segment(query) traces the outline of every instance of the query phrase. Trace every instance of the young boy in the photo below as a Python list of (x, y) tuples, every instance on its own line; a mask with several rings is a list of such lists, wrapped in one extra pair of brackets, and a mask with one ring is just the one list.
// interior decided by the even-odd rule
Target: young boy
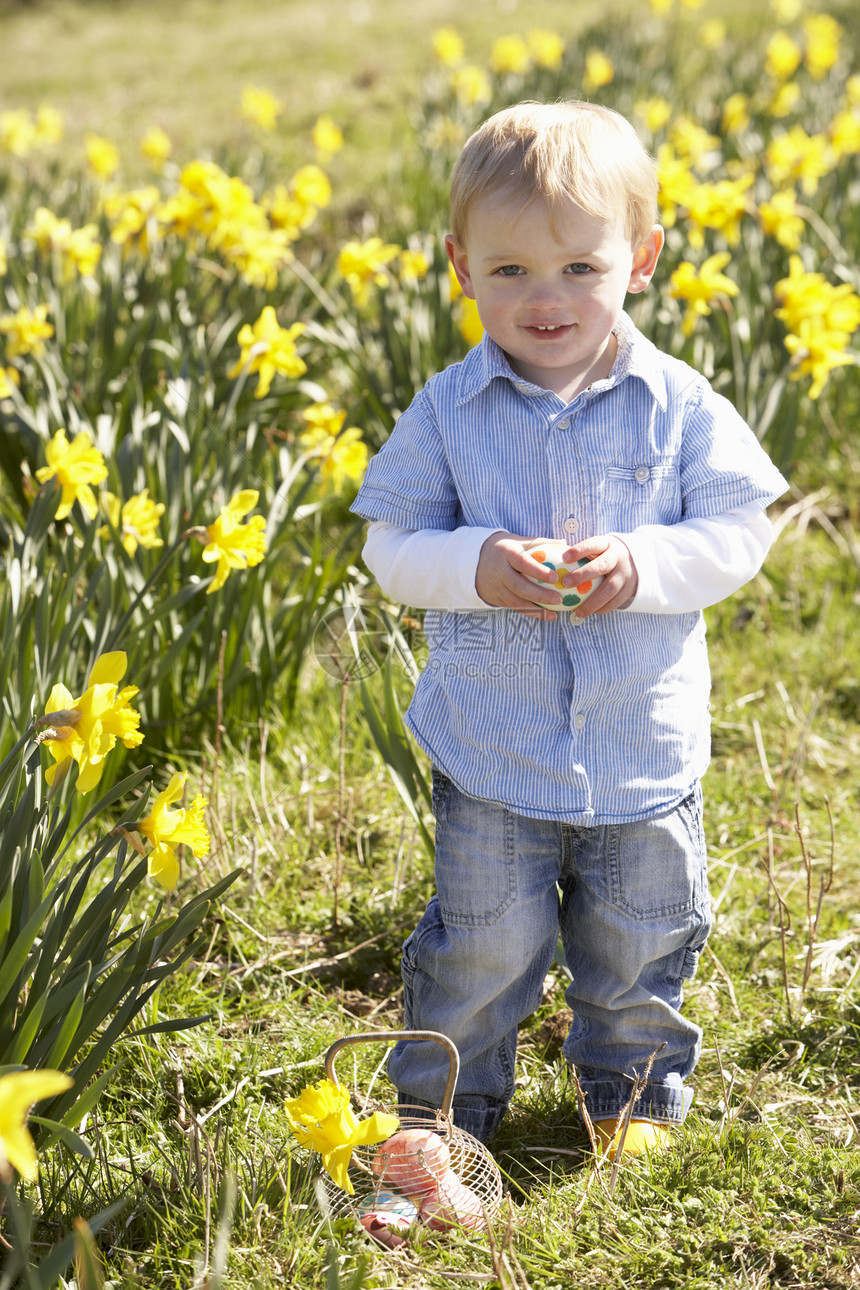
[[(711, 926), (699, 781), (709, 760), (709, 676), (702, 609), (733, 593), (758, 571), (771, 541), (765, 509), (787, 486), (736, 411), (695, 371), (651, 346), (623, 311), (625, 295), (648, 287), (662, 248), (655, 167), (629, 123), (607, 108), (573, 102), (550, 105), (527, 103), (497, 113), (468, 140), (453, 174), (448, 254), (464, 294), (475, 301), (486, 335), (464, 360), (430, 379), (370, 465), (353, 509), (372, 522), (363, 556), (389, 597), (429, 611), (424, 624), (430, 651), (406, 721), (433, 764), (437, 891), (403, 951), (406, 1026), (448, 1034), (462, 1055), (454, 1121), (483, 1141), (491, 1138), (514, 1092), (517, 1025), (538, 1006), (559, 933), (572, 979), (565, 996), (574, 1016), (563, 1054), (578, 1070), (589, 1114), (611, 1151), (633, 1080), (661, 1044), (625, 1142), (625, 1154), (656, 1146), (686, 1114), (703, 1033), (680, 1013), (684, 981), (692, 977)], [(402, 1103), (439, 1107), (447, 1071), (445, 1052), (427, 1042), (396, 1045), (388, 1066)], [(525, 540), (566, 539), (568, 561), (590, 560), (565, 586), (602, 576), (602, 583), (574, 614), (558, 611), (560, 592), (528, 580), (556, 578), (522, 550)]]

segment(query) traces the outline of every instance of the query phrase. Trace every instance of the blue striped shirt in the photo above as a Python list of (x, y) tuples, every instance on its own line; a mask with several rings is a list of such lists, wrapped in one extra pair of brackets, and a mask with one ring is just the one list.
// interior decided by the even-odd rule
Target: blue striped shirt
[[(365, 517), (415, 529), (452, 529), (464, 525), (580, 541), (588, 536), (714, 515), (754, 502), (765, 507), (788, 487), (736, 410), (687, 364), (659, 352), (623, 314), (616, 330), (618, 350), (611, 374), (569, 402), (516, 376), (501, 350), (488, 336), (460, 362), (433, 377), (399, 419), (389, 440), (371, 462), (352, 510)], [(706, 768), (710, 755), (709, 672), (702, 614), (651, 614), (619, 611), (579, 621), (564, 613), (547, 623), (489, 606), (486, 612), (428, 612), (424, 623), (430, 651), (405, 721), (430, 758), (465, 793), (504, 804), (521, 814), (582, 824), (626, 822), (660, 813), (683, 799)]]

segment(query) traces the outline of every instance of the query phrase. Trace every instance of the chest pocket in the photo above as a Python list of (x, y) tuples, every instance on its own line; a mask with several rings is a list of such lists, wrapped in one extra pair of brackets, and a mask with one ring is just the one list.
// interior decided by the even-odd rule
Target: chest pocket
[(636, 526), (646, 523), (675, 523), (681, 519), (681, 494), (679, 474), (674, 461), (643, 462), (636, 464), (612, 464), (605, 469), (604, 500), (612, 524)]

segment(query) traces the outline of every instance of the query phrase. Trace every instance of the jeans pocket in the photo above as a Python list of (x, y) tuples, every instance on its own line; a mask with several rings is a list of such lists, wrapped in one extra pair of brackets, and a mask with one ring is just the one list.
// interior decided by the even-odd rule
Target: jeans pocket
[(449, 782), (436, 814), (435, 868), (438, 902), (447, 926), (486, 927), (496, 924), (515, 901), (518, 889), (516, 859), (516, 816), (502, 806), (467, 797)]
[(702, 824), (701, 791), (698, 786), (674, 810), (660, 817), (609, 827), (607, 840), (611, 899), (614, 906), (635, 920), (685, 916), (706, 911), (709, 906), (707, 863)]

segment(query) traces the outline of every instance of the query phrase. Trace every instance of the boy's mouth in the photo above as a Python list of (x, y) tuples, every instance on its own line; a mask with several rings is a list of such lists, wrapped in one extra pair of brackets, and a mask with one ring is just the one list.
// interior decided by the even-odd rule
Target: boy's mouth
[(532, 325), (527, 325), (525, 329), (531, 334), (541, 337), (551, 337), (563, 334), (570, 330), (571, 324), (534, 324)]

